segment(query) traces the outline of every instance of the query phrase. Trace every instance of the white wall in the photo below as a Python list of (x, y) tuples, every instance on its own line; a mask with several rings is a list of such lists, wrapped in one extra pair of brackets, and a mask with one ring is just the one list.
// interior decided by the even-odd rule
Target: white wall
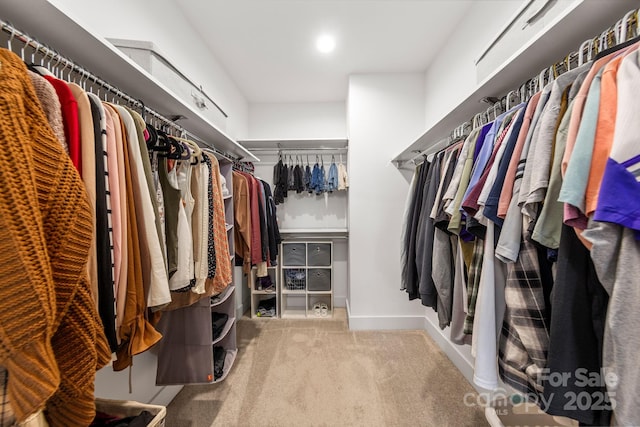
[[(80, 0), (48, 0), (91, 32), (106, 38), (114, 38), (147, 41), (153, 42), (161, 53), (196, 84), (201, 85), (203, 89), (229, 116), (222, 127), (234, 139), (245, 139), (248, 134), (248, 102), (221, 64), (214, 56), (172, 0), (157, 0), (151, 3), (138, 0), (112, 0), (103, 2)], [(99, 76), (100, 70), (94, 70)], [(210, 110), (216, 108), (209, 105)]]
[[(425, 124), (427, 129), (444, 117), (451, 110), (470, 95), (477, 88), (476, 68), (474, 62), (480, 53), (490, 42), (505, 24), (523, 4), (526, 0), (512, 0), (508, 1), (494, 0), (488, 0), (474, 3), (457, 27), (461, 30), (454, 32), (433, 61), (431, 66), (425, 71)], [(478, 104), (478, 112), (488, 105)]]
[(408, 182), (399, 170), (389, 162), (398, 149), (409, 144), (424, 126), (424, 77), (422, 73), (404, 74), (367, 74), (351, 75), (349, 82), (348, 109), (350, 193), (349, 198), (349, 227), (350, 233), (349, 256), (349, 324), (352, 329), (424, 328), (424, 308), (418, 303), (409, 303), (406, 293), (400, 291), (400, 235), (404, 204), (408, 191)]
[(249, 139), (292, 139), (315, 138), (346, 138), (347, 134), (346, 125), (346, 106), (344, 102), (328, 102), (324, 103), (267, 103), (249, 104)]

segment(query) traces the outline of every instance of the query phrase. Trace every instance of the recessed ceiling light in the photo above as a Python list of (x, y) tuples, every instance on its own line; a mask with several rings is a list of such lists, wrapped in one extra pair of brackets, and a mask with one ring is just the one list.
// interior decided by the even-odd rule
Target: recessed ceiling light
[(322, 53), (329, 53), (335, 49), (336, 43), (335, 39), (332, 35), (325, 34), (318, 37), (316, 41), (316, 48)]

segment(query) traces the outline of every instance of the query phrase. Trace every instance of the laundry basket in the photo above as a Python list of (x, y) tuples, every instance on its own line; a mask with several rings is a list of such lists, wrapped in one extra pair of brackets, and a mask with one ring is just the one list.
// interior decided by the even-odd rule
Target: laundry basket
[(145, 404), (135, 401), (115, 400), (96, 398), (95, 401), (97, 411), (111, 415), (124, 418), (124, 417), (137, 416), (145, 410), (155, 416), (148, 425), (148, 427), (165, 427), (166, 406)]

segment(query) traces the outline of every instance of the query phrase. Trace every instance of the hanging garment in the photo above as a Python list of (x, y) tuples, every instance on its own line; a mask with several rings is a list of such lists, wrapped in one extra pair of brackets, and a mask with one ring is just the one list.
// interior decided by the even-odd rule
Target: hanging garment
[(311, 187), (312, 174), (310, 165), (307, 163), (304, 170), (304, 186), (306, 191), (310, 193), (312, 192)]
[(78, 109), (78, 104), (70, 88), (67, 83), (54, 77), (45, 75), (44, 78), (51, 83), (58, 96), (60, 102), (66, 141), (69, 149), (69, 155), (74, 165), (80, 174), (82, 174), (82, 161)]
[(330, 167), (327, 179), (327, 191), (331, 193), (339, 188), (338, 187), (338, 172), (337, 165), (333, 161), (330, 166)]
[(174, 275), (178, 268), (178, 230), (179, 208), (181, 201), (181, 197), (179, 188), (171, 183), (168, 170), (168, 165), (166, 157), (160, 157), (158, 170), (160, 183), (162, 187), (164, 201), (165, 217), (166, 248), (168, 269), (168, 277), (170, 278)]
[[(124, 317), (124, 309), (126, 304), (129, 272), (128, 273), (129, 259), (128, 234), (128, 225), (127, 218), (129, 210), (127, 204), (127, 189), (125, 180), (126, 176), (124, 154), (124, 143), (122, 131), (123, 127), (118, 114), (108, 103), (103, 103), (104, 111), (112, 118), (115, 141), (115, 157), (117, 174), (112, 172), (110, 178), (117, 176), (117, 181), (119, 205), (119, 219), (116, 220), (117, 214), (113, 216), (114, 220), (114, 230), (116, 238), (114, 241), (114, 254), (117, 268), (118, 253), (117, 236), (120, 235), (120, 268), (116, 278), (117, 287), (115, 295), (116, 299), (116, 327), (118, 343), (120, 344), (120, 330)], [(113, 159), (110, 154), (113, 150), (108, 149), (108, 153), (111, 162)], [(119, 223), (119, 233), (115, 224)], [(116, 209), (115, 205), (112, 205), (112, 210)], [(108, 137), (108, 144), (110, 140)]]
[[(177, 239), (177, 268), (175, 272), (169, 280), (169, 288), (171, 291), (182, 290), (186, 288), (190, 289), (191, 282), (194, 277), (194, 265), (193, 252), (192, 229), (190, 226), (182, 197), (178, 198)], [(176, 165), (168, 174), (168, 179), (170, 186), (180, 194), (180, 186), (178, 180), (177, 172), (178, 166)]]
[(408, 294), (409, 300), (415, 299), (419, 297), (418, 288), (418, 270), (416, 250), (417, 238), (417, 231), (420, 219), (420, 210), (422, 206), (422, 201), (424, 197), (425, 182), (430, 168), (430, 163), (426, 161), (419, 166), (418, 178), (416, 184), (416, 193), (410, 208), (411, 216), (411, 223), (408, 227), (407, 239), (405, 244), (407, 255), (407, 265), (406, 274), (403, 278), (403, 286)]
[[(211, 157), (207, 155), (203, 155), (203, 159), (208, 171), (208, 179), (206, 184), (207, 190), (208, 221), (207, 230), (207, 262), (207, 273), (206, 275), (207, 279), (213, 278), (216, 274), (217, 263), (216, 254), (216, 240), (214, 234), (214, 227), (215, 221), (219, 219), (215, 217), (214, 196), (213, 186), (216, 181), (217, 176), (213, 175), (219, 173), (213, 169)], [(206, 288), (204, 285), (202, 287), (198, 286), (193, 289), (193, 292), (198, 293), (204, 293)]]
[(430, 213), (433, 206), (440, 178), (440, 165), (444, 154), (442, 152), (435, 156), (425, 183), (425, 195), (423, 199), (417, 231), (416, 252), (416, 261), (418, 276), (418, 291), (420, 295), (422, 305), (433, 308), (437, 308), (437, 293), (432, 275), (432, 264), (434, 239), (433, 239), (435, 227), (431, 218)]
[(407, 285), (406, 281), (407, 275), (407, 271), (409, 267), (408, 243), (410, 225), (413, 205), (416, 194), (416, 188), (420, 167), (419, 165), (414, 171), (409, 187), (408, 196), (405, 203), (402, 226), (400, 241), (401, 243), (401, 253), (400, 257), (401, 271), (401, 290), (407, 290)]
[[(162, 231), (162, 222), (160, 218), (158, 199), (156, 195), (156, 188), (154, 184), (154, 179), (152, 171), (149, 152), (147, 147), (146, 140), (144, 133), (147, 126), (140, 114), (127, 107), (127, 110), (133, 119), (137, 134), (137, 138), (140, 148), (143, 169), (154, 213), (156, 230), (157, 235), (164, 262), (166, 263), (166, 251), (164, 239), (164, 235)], [(152, 301), (148, 301), (148, 305), (154, 310), (160, 309), (162, 305)]]
[(106, 155), (107, 144), (106, 137), (106, 119), (104, 119), (104, 110), (99, 99), (92, 94), (88, 94), (91, 105), (94, 128), (95, 144), (96, 196), (96, 239), (99, 304), (98, 308), (106, 336), (113, 353), (118, 347), (116, 328), (116, 320), (113, 269), (113, 240), (111, 222), (111, 198), (109, 190), (108, 173), (108, 165)]
[(116, 353), (118, 359), (113, 362), (113, 367), (115, 371), (123, 370), (132, 365), (132, 357), (147, 350), (160, 340), (161, 336), (146, 319), (145, 312), (146, 307), (141, 252), (142, 235), (138, 228), (137, 218), (144, 218), (144, 213), (139, 208), (136, 198), (136, 192), (139, 198), (138, 187), (134, 193), (133, 170), (136, 164), (130, 152), (138, 145), (129, 142), (129, 136), (136, 136), (127, 130), (124, 119), (128, 113), (121, 107), (113, 106), (121, 119), (121, 132), (123, 140), (123, 149), (126, 190), (127, 222), (127, 247), (128, 251), (127, 282), (125, 302), (125, 306), (122, 312), (122, 323), (119, 332), (121, 343)]
[(271, 192), (271, 188), (267, 182), (260, 180), (264, 190), (266, 205), (267, 231), (268, 233), (268, 246), (269, 262), (271, 266), (277, 265), (278, 253), (279, 244), (280, 244), (282, 240), (279, 231), (276, 214), (276, 207)]
[(45, 114), (54, 134), (66, 152), (70, 152), (66, 141), (62, 111), (59, 98), (52, 84), (43, 77), (36, 73), (28, 71), (33, 86), (36, 94), (40, 102), (40, 106)]
[[(118, 165), (118, 155), (117, 144), (114, 121), (110, 112), (104, 105), (101, 104), (105, 122), (105, 127), (107, 166), (108, 173), (109, 203), (110, 210), (109, 215), (109, 223), (111, 228), (112, 248), (113, 270), (113, 299), (115, 306), (115, 329), (117, 333), (119, 325), (117, 302), (121, 278), (120, 277), (122, 265), (123, 248), (122, 243), (123, 236), (122, 231), (122, 223), (120, 194), (120, 173)], [(119, 337), (116, 332), (116, 341), (119, 345)]]
[[(8, 371), (8, 395), (19, 422), (44, 407), (51, 426), (88, 425), (95, 415), (94, 398), (95, 371), (108, 363), (110, 354), (88, 283), (86, 266), (91, 240), (92, 214), (82, 182), (72, 163), (53, 134), (39, 105), (23, 62), (14, 54), (2, 49), (0, 53), (0, 109), (5, 120), (0, 121), (0, 134), (9, 141), (0, 154), (0, 189), (3, 199), (0, 209), (0, 227), (8, 237), (0, 240), (0, 297), (3, 307), (0, 311), (0, 325), (3, 332), (0, 338), (0, 362)], [(15, 162), (20, 158), (20, 168)]]
[(341, 160), (338, 166), (338, 190), (346, 190), (349, 186), (347, 170), (345, 165), (344, 165)]
[(250, 272), (251, 266), (251, 224), (250, 219), (251, 215), (249, 203), (249, 189), (247, 179), (240, 173), (233, 171), (233, 178), (234, 228), (234, 232), (235, 250), (237, 259), (242, 260), (243, 272), (246, 274)]
[(207, 296), (211, 296), (220, 293), (232, 282), (232, 271), (228, 237), (225, 220), (224, 202), (222, 196), (222, 187), (219, 179), (220, 175), (220, 168), (218, 160), (215, 156), (207, 154), (211, 162), (212, 169), (211, 176), (211, 182), (213, 190), (213, 223), (212, 227), (215, 244), (215, 275), (207, 280), (211, 282), (211, 289), (206, 291)]
[(274, 174), (273, 178), (274, 188), (274, 199), (276, 204), (284, 203), (286, 195), (286, 184), (288, 181), (287, 173), (287, 169), (283, 161), (282, 157), (281, 155), (278, 163), (274, 167)]
[[(73, 83), (69, 83), (68, 85), (77, 103), (78, 109), (78, 120), (80, 135), (80, 144), (82, 159), (82, 169), (81, 174), (87, 193), (90, 206), (95, 213), (96, 195), (95, 150), (95, 142), (91, 109), (87, 94), (77, 85)], [(93, 296), (95, 301), (98, 306), (98, 283), (96, 239), (95, 218), (93, 226), (93, 236), (87, 268), (89, 272), (89, 278)]]
[(163, 251), (156, 226), (156, 217), (143, 164), (143, 153), (141, 152), (134, 120), (124, 107), (114, 105), (124, 125), (129, 146), (129, 158), (132, 181), (137, 216), (135, 218), (137, 224), (141, 261), (146, 306), (150, 308), (163, 306), (172, 301), (169, 289), (168, 276), (164, 266), (165, 265)]
[[(608, 295), (599, 280), (588, 250), (584, 246), (570, 227), (563, 225), (561, 244), (558, 254), (558, 271), (552, 294), (552, 305), (547, 379), (557, 375), (571, 374), (565, 381), (544, 381), (544, 396), (550, 404), (546, 412), (552, 415), (564, 416), (576, 419), (585, 425), (610, 425), (611, 411), (602, 411), (606, 405), (611, 406), (607, 398), (605, 384), (600, 381), (586, 385), (582, 378), (600, 378), (604, 372), (602, 363), (603, 339), (608, 301)], [(572, 396), (590, 396), (589, 404), (573, 408)]]

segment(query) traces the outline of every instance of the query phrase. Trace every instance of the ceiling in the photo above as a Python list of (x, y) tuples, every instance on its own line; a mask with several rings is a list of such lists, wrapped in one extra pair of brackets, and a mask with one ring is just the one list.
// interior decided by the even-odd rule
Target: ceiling
[[(174, 0), (182, 9), (187, 19), (210, 47), (211, 51), (227, 70), (250, 103), (307, 102), (328, 102), (345, 100), (347, 93), (348, 75), (355, 73), (424, 71), (450, 35), (472, 2), (467, 0), (210, 0)], [(322, 33), (333, 33), (338, 41), (335, 51), (327, 55), (319, 53), (315, 48), (315, 38)]]

